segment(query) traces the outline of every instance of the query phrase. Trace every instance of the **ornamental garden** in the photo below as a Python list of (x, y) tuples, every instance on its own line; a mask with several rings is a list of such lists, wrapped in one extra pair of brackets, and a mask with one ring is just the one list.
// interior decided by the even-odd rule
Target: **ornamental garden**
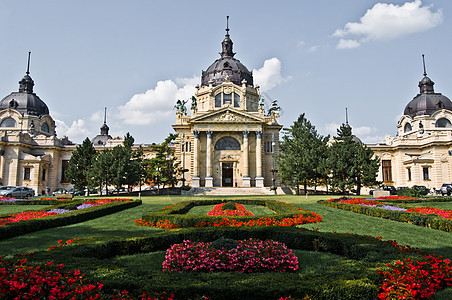
[(451, 299), (452, 295), (452, 198), (436, 197), (421, 198), (407, 197), (386, 197), (380, 198), (277, 195), (262, 196), (158, 196), (138, 198), (94, 198), (57, 199), (51, 198), (19, 199), (0, 199), (0, 299), (279, 299)]

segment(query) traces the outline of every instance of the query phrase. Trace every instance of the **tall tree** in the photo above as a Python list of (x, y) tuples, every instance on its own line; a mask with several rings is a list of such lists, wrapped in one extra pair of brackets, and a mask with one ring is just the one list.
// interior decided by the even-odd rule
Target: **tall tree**
[(304, 187), (304, 193), (307, 193), (307, 189), (308, 185), (312, 185), (316, 186), (319, 181), (326, 176), (325, 169), (322, 162), (326, 157), (326, 146), (329, 136), (325, 137), (317, 133), (315, 127), (305, 118), (305, 114), (301, 114), (291, 127), (283, 129), (284, 135), (280, 143), (281, 154), (277, 155), (277, 159), (279, 171), (279, 176), (283, 182), (295, 187), (299, 195), (300, 185)]
[(86, 189), (89, 185), (90, 178), (90, 174), (92, 167), (97, 155), (96, 151), (93, 146), (89, 138), (86, 138), (81, 145), (78, 145), (72, 155), (69, 161), (69, 165), (66, 171), (66, 175), (70, 182), (77, 189), (82, 191)]
[(178, 134), (170, 134), (161, 145), (152, 145), (151, 147), (155, 154), (154, 157), (145, 161), (148, 167), (147, 170), (147, 179), (154, 182), (157, 186), (158, 190), (161, 184), (164, 188), (166, 186), (164, 185), (173, 186), (178, 182), (179, 167), (178, 169), (179, 164), (173, 154), (173, 151), (171, 146)]
[(330, 177), (329, 182), (333, 191), (339, 191), (343, 193), (355, 189), (356, 193), (360, 194), (362, 186), (372, 186), (377, 184), (376, 178), (379, 166), (379, 158), (374, 156), (373, 151), (352, 135), (352, 128), (348, 123), (341, 125), (337, 132), (338, 136), (335, 138), (335, 142), (328, 148), (328, 160), (327, 164), (330, 171)]
[(113, 162), (113, 150), (107, 148), (98, 153), (97, 158), (94, 162), (93, 167), (90, 174), (92, 179), (93, 187), (99, 187), (100, 191), (102, 191), (102, 188), (105, 187), (108, 195), (107, 189), (109, 185), (113, 180), (114, 173)]

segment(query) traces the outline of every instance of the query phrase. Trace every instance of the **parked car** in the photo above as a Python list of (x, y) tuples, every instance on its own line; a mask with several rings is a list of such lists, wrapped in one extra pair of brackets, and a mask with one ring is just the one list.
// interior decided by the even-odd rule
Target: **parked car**
[(427, 195), (430, 191), (426, 186), (414, 185), (413, 188), (414, 189), (418, 191), (421, 195)]
[(83, 191), (78, 190), (78, 189), (73, 188), (69, 190), (68, 193), (73, 195), (76, 196), (84, 196), (85, 194), (85, 192)]
[(57, 188), (59, 189), (54, 190), (52, 194), (54, 196), (58, 194), (66, 194), (67, 192), (68, 191), (63, 188)]
[(452, 184), (450, 183), (443, 183), (443, 185), (441, 187), (440, 191), (443, 196), (447, 194), (449, 196), (451, 195), (452, 191)]
[(15, 186), (1, 186), (0, 189), (0, 195), (2, 195), (1, 191), (2, 192), (3, 191), (7, 191), (13, 188), (15, 188)]
[(0, 191), (0, 195), (4, 197), (13, 197), (18, 198), (29, 197), (33, 197), (35, 194), (34, 190), (28, 187), (13, 187), (11, 188)]

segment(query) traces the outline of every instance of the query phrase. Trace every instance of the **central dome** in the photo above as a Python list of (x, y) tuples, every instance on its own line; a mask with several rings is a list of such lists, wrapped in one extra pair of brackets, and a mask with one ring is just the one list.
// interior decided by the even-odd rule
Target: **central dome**
[(238, 60), (234, 58), (235, 53), (233, 53), (233, 43), (229, 35), (229, 29), (227, 25), (225, 38), (222, 43), (222, 47), (221, 58), (217, 59), (213, 64), (208, 67), (206, 71), (202, 71), (201, 84), (203, 86), (208, 86), (210, 81), (212, 81), (213, 86), (219, 85), (227, 79), (237, 85), (241, 85), (243, 80), (245, 80), (247, 85), (253, 86), (253, 76), (251, 72)]

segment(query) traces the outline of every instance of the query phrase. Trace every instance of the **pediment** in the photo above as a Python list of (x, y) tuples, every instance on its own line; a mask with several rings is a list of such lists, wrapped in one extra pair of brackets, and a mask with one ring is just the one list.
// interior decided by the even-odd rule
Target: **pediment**
[(245, 112), (239, 111), (235, 109), (229, 107), (227, 108), (221, 109), (213, 112), (207, 113), (201, 116), (199, 116), (191, 120), (194, 123), (255, 123), (261, 123), (265, 121), (261, 118)]

